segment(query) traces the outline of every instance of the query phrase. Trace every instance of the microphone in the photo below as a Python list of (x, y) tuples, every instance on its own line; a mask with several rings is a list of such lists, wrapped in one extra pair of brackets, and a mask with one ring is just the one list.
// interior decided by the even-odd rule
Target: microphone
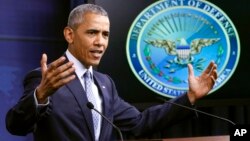
[(104, 115), (96, 109), (95, 109), (93, 104), (90, 102), (88, 102), (87, 105), (88, 108), (92, 110), (93, 110), (99, 114), (107, 121), (109, 122), (107, 123), (109, 123), (116, 129), (119, 134), (120, 138), (121, 141), (123, 141), (123, 137), (121, 132), (119, 128), (115, 125)]
[(227, 122), (233, 125), (236, 125), (234, 122), (228, 119), (215, 115), (201, 111), (187, 106), (183, 105), (170, 101), (163, 100), (166, 102), (170, 104), (175, 105), (180, 107), (185, 108), (189, 110), (195, 111), (195, 112), (203, 114), (208, 116), (213, 117), (217, 119), (219, 119)]

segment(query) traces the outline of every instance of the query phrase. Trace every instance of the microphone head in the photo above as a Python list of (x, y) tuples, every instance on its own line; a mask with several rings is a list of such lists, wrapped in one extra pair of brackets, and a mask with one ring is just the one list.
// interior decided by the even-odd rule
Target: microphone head
[(89, 109), (94, 109), (94, 105), (90, 102), (89, 103), (88, 101), (87, 106)]

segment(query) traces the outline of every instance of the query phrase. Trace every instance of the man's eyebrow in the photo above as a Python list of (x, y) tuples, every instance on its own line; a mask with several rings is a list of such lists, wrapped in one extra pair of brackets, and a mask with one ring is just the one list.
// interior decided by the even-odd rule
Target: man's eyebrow
[(99, 32), (110, 33), (110, 31), (108, 30), (104, 30), (104, 31), (97, 29), (89, 29), (85, 31), (90, 32)]
[(110, 31), (104, 31), (102, 32), (109, 33), (110, 33)]
[(87, 31), (92, 31), (99, 32), (101, 30), (95, 29), (89, 29), (85, 31), (89, 32)]

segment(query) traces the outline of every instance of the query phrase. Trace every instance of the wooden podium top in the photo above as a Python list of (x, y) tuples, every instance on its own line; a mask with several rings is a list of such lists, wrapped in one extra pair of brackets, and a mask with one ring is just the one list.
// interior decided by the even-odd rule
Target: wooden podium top
[(228, 136), (209, 136), (205, 137), (197, 137), (183, 138), (166, 139), (161, 140), (163, 141), (229, 141), (230, 139), (230, 137)]
[(230, 139), (231, 138), (227, 135), (223, 136), (211, 136), (199, 137), (195, 137), (181, 138), (177, 138), (161, 139), (144, 139), (132, 140), (128, 140), (131, 141), (229, 141)]

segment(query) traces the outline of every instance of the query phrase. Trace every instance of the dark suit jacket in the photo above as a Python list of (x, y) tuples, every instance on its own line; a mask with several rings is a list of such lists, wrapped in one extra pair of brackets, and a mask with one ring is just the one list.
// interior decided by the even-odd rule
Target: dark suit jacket
[[(33, 131), (35, 141), (94, 141), (94, 136), (91, 113), (86, 105), (87, 99), (85, 92), (80, 83), (79, 79), (77, 78), (59, 89), (49, 98), (49, 105), (40, 109), (36, 107), (33, 94), (41, 79), (41, 71), (37, 69), (30, 72), (26, 77), (24, 81), (24, 94), (16, 105), (8, 111), (6, 118), (6, 126), (9, 132), (16, 135), (25, 135)], [(95, 83), (96, 83), (103, 101), (103, 114), (106, 116), (124, 132), (129, 132), (135, 135), (140, 135), (166, 128), (167, 125), (185, 118), (189, 115), (193, 115), (193, 112), (172, 105), (167, 103), (149, 108), (140, 113), (137, 109), (126, 102), (119, 97), (114, 83), (110, 77), (104, 74), (95, 71), (93, 72)], [(115, 136), (116, 132), (108, 122), (103, 119), (101, 128), (100, 141), (110, 141), (115, 140)], [(189, 106), (191, 105), (186, 95), (184, 95), (172, 100), (178, 103)]]

